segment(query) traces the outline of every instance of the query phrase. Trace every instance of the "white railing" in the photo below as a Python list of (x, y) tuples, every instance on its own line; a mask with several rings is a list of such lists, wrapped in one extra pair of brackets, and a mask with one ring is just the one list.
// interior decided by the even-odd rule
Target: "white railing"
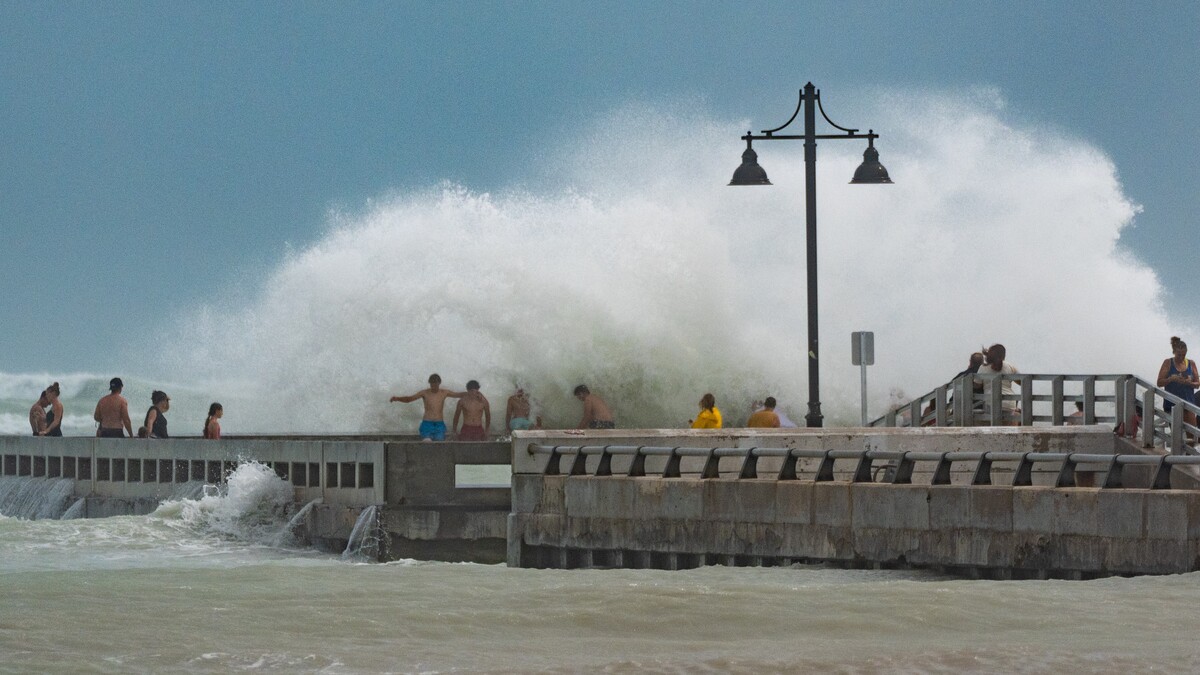
[[(1140, 378), (1129, 374), (1100, 375), (1030, 374), (982, 374), (966, 375), (940, 386), (870, 422), (869, 426), (903, 427), (908, 426), (994, 426), (1005, 425), (1036, 426), (1074, 424), (1111, 424), (1132, 431), (1136, 414), (1142, 413), (1137, 438), (1144, 447), (1164, 446), (1173, 454), (1197, 454), (1187, 438), (1200, 438), (1200, 427), (1185, 422), (1185, 411), (1200, 415), (1200, 406), (1187, 402)], [(1074, 418), (1064, 407), (1078, 402), (1082, 404), (1081, 414)], [(1012, 394), (1004, 394), (1003, 385), (1007, 380), (1020, 390)], [(1169, 413), (1163, 405), (1168, 402), (1173, 404)]]

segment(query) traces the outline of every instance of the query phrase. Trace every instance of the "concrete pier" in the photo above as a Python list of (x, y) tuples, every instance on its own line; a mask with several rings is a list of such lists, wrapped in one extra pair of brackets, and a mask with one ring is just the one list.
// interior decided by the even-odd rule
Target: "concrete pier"
[[(931, 430), (790, 430), (765, 433), (665, 433), (656, 438), (610, 432), (601, 436), (521, 435), (514, 447), (513, 512), (509, 519), (508, 564), (523, 567), (650, 567), (668, 569), (714, 564), (759, 566), (803, 563), (882, 568), (928, 568), (990, 578), (1087, 578), (1106, 575), (1179, 573), (1200, 569), (1200, 491), (1128, 487), (1153, 478), (1120, 470), (1125, 479), (1107, 487), (1078, 487), (1078, 475), (1099, 473), (1099, 485), (1108, 485), (1115, 442), (1109, 429), (1098, 428)], [(781, 477), (779, 470), (747, 472), (745, 458), (749, 447), (816, 451), (838, 467), (822, 478), (820, 460), (799, 461), (795, 476)], [(907, 483), (884, 482), (867, 453), (883, 449), (876, 457), (923, 458)], [(963, 466), (939, 475), (940, 464), (932, 459), (947, 454)], [(728, 451), (689, 454), (679, 449), (702, 447), (705, 440)], [(546, 447), (591, 447), (557, 456)], [(615, 453), (631, 444), (643, 448), (637, 457)], [(1021, 465), (1045, 465), (1041, 470), (1023, 471)]]

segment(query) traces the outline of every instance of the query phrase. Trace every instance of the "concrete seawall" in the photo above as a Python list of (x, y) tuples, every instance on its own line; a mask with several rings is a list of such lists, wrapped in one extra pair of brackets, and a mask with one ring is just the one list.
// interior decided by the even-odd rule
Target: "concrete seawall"
[[(1070, 463), (1071, 484), (1077, 472), (1105, 475), (1109, 467), (1099, 455), (1113, 454), (1112, 434), (1104, 429), (1010, 429), (891, 430), (883, 434), (850, 430), (661, 436), (657, 438), (621, 436), (619, 432), (584, 438), (597, 452), (559, 457), (534, 449), (556, 444), (581, 444), (578, 436), (520, 436), (514, 452), (513, 512), (509, 520), (508, 564), (523, 567), (617, 567), (678, 569), (708, 564), (773, 565), (801, 562), (857, 567), (917, 567), (995, 578), (1091, 577), (1118, 574), (1178, 573), (1200, 569), (1200, 491), (1140, 488), (1056, 487), (1066, 479), (1062, 464), (1072, 456), (1088, 455), (1092, 465)], [(837, 471), (817, 481), (815, 461), (798, 461), (796, 478), (783, 480), (760, 467), (756, 477), (743, 478), (745, 457), (731, 451), (715, 476), (710, 470), (716, 454), (689, 456), (668, 452), (643, 457), (644, 467), (636, 467), (630, 457), (602, 452), (602, 448), (632, 443), (663, 448), (701, 447), (708, 438), (721, 447), (801, 448), (842, 453)], [(876, 471), (860, 472), (862, 455), (873, 448), (915, 453), (961, 453), (964, 467), (935, 479), (935, 468), (914, 471), (909, 484), (886, 483)], [(1011, 484), (1020, 472), (1012, 453), (1064, 458)], [(982, 480), (979, 464), (986, 451), (1006, 460), (987, 463), (989, 484), (971, 484)], [(1126, 470), (1124, 486), (1151, 480)]]
[(296, 505), (317, 502), (296, 530), (297, 536), (327, 550), (344, 550), (355, 524), (368, 506), (376, 509), (375, 535), (383, 541), (377, 553), (381, 559), (410, 558), (457, 561), (503, 562), (506, 548), (506, 519), (511, 507), (507, 480), (490, 486), (471, 482), (469, 469), (492, 467), (506, 476), (511, 451), (508, 443), (423, 443), (413, 440), (358, 435), (350, 437), (236, 437), (214, 442), (197, 439), (129, 439), (0, 437), (0, 477), (71, 481), (71, 498), (84, 500), (81, 518), (149, 514), (164, 500), (195, 493), (204, 484), (220, 486), (239, 462), (253, 460), (270, 466), (280, 478), (292, 484)]

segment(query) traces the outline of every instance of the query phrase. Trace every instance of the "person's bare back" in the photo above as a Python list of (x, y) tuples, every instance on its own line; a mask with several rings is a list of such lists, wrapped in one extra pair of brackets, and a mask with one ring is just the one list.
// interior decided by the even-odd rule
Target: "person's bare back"
[(94, 418), (99, 424), (101, 435), (106, 435), (102, 432), (120, 432), (123, 428), (132, 437), (132, 427), (126, 399), (117, 391), (103, 397), (98, 402), (94, 414)]
[(478, 390), (470, 391), (459, 400), (455, 414), (455, 428), (460, 416), (463, 426), (479, 426), (490, 427), (490, 402)]
[(578, 428), (591, 428), (610, 429), (615, 427), (614, 417), (609, 407), (604, 400), (589, 391), (586, 385), (578, 385), (574, 392), (577, 399), (583, 402), (583, 417)]

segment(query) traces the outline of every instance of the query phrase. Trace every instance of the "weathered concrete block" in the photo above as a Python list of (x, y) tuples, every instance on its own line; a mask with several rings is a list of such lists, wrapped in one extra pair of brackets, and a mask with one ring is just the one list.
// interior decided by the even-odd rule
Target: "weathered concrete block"
[(1163, 539), (1186, 540), (1189, 529), (1189, 500), (1187, 492), (1173, 490), (1147, 490), (1145, 494), (1145, 511), (1144, 532), (1147, 539)]
[(1168, 539), (1144, 539), (1140, 540), (1120, 539), (1109, 539), (1105, 544), (1104, 570), (1116, 573), (1159, 574), (1185, 573), (1196, 569), (1196, 552), (1194, 543)]
[[(1020, 532), (1014, 532), (1012, 539), (1012, 567), (1029, 570), (1052, 569), (1052, 542), (1053, 536), (1047, 533), (1030, 530), (1024, 530)], [(1052, 514), (1052, 501), (1046, 496), (1037, 496), (1028, 498), (1037, 502), (1039, 511), (1043, 508), (1041, 505), (1044, 499), (1047, 505), (1043, 509)], [(1014, 513), (1014, 524), (1018, 515)], [(1015, 499), (1014, 504), (1020, 504)]]
[(513, 474), (512, 479), (512, 513), (532, 513), (540, 510), (542, 497), (544, 489), (544, 476), (528, 474)]
[(847, 482), (823, 482), (813, 484), (812, 491), (812, 512), (814, 524), (838, 527), (851, 527), (853, 523), (853, 515), (850, 488), (851, 484)]
[(1045, 534), (1051, 532), (1054, 519), (1054, 489), (1048, 487), (1030, 486), (1012, 488), (1012, 528), (1015, 533), (1037, 533)]
[(1098, 495), (1095, 502), (1096, 516), (1096, 534), (1107, 539), (1121, 538), (1138, 540), (1143, 536), (1145, 501), (1145, 490), (1103, 490)]
[(703, 517), (707, 520), (729, 520), (739, 522), (768, 523), (775, 521), (776, 495), (777, 482), (773, 480), (712, 479), (704, 482), (704, 504)]
[(601, 478), (577, 476), (564, 479), (564, 513), (574, 517), (620, 518), (642, 513), (640, 505), (644, 496), (642, 492), (643, 484), (648, 491), (655, 488), (645, 479), (618, 478), (612, 477)]
[(1053, 524), (1050, 531), (1059, 535), (1095, 535), (1097, 531), (1097, 510), (1096, 506), (1099, 490), (1095, 488), (1077, 488), (1075, 489), (1057, 489), (1053, 491), (1054, 511)]
[(789, 554), (784, 548), (784, 541), (782, 529), (772, 524), (748, 522), (739, 522), (734, 525), (734, 535), (738, 542), (738, 548), (742, 554), (778, 558)]
[(970, 489), (970, 513), (969, 526), (978, 530), (1010, 533), (1013, 527), (1013, 507), (1012, 488), (1005, 486), (979, 486)]
[(1092, 535), (1058, 535), (1050, 539), (1050, 562), (1048, 569), (1052, 572), (1067, 572), (1099, 570), (1103, 569), (1108, 547), (1106, 540)]
[(676, 520), (698, 520), (704, 517), (705, 507), (705, 482), (694, 478), (683, 478), (664, 481), (660, 501), (660, 517)]
[(437, 510), (425, 509), (410, 509), (384, 508), (380, 514), (380, 524), (384, 531), (409, 539), (434, 539), (438, 538), (440, 527), (440, 514)]
[(926, 530), (929, 526), (929, 492), (927, 486), (919, 485), (898, 485), (867, 483), (856, 483), (851, 485), (853, 525), (856, 529), (863, 528)]
[(789, 523), (808, 524), (812, 522), (812, 503), (813, 483), (805, 481), (781, 481), (776, 484), (775, 493), (775, 523)]
[(907, 564), (909, 557), (921, 549), (920, 531), (910, 529), (861, 527), (855, 527), (853, 534), (853, 542), (855, 557), (882, 564)]
[[(969, 527), (971, 520), (971, 488), (967, 486), (951, 485), (932, 485), (927, 487), (929, 498), (929, 522), (931, 527), (937, 530), (955, 529)], [(1011, 503), (1011, 492), (1006, 494)]]

